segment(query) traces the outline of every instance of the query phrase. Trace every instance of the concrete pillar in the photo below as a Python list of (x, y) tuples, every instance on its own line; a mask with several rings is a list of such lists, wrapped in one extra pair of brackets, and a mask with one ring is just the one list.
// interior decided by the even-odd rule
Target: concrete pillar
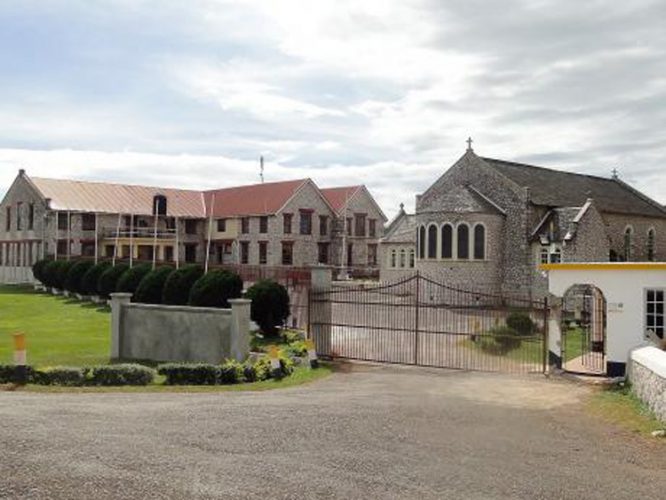
[(250, 334), (249, 330), (251, 310), (251, 300), (245, 299), (232, 299), (228, 301), (231, 306), (231, 330), (230, 353), (232, 358), (238, 361), (244, 361), (249, 353), (250, 347)]
[(558, 368), (562, 368), (563, 363), (562, 354), (562, 335), (561, 331), (562, 323), (562, 313), (563, 299), (552, 294), (549, 294), (548, 303), (550, 309), (548, 319), (548, 347), (549, 355), (548, 366), (553, 364)]
[(308, 312), (308, 335), (314, 342), (317, 353), (324, 356), (332, 356), (332, 308), (330, 292), (332, 283), (332, 266), (326, 266), (318, 265), (310, 267), (311, 273), (310, 292)]
[(113, 360), (121, 358), (122, 325), (123, 313), (123, 308), (130, 304), (132, 294), (128, 293), (114, 293), (110, 295), (111, 303), (111, 349), (110, 358)]

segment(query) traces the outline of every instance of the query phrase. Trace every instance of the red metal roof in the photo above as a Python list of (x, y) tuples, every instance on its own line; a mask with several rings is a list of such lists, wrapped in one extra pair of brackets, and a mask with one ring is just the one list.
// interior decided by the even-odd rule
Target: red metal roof
[(343, 210), (347, 202), (363, 185), (357, 185), (355, 186), (350, 186), (330, 188), (320, 189), (325, 198), (338, 214)]
[(304, 183), (311, 182), (308, 178), (290, 181), (274, 182), (206, 191), (204, 195), (207, 207), (210, 208), (213, 196), (215, 196), (215, 205), (213, 211), (214, 217), (225, 217), (274, 214), (279, 211)]

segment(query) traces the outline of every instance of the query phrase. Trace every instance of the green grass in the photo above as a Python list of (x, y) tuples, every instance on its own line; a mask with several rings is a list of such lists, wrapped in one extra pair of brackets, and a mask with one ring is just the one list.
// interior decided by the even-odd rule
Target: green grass
[(588, 403), (589, 412), (607, 421), (620, 426), (632, 432), (644, 435), (648, 435), (653, 431), (666, 428), (666, 423), (658, 420), (653, 413), (630, 389), (629, 385), (616, 385), (599, 390), (591, 397)]
[[(494, 352), (484, 349), (480, 342), (474, 342), (470, 339), (466, 339), (461, 343), (465, 346), (471, 349), (476, 350), (490, 356), (509, 359), (519, 363), (532, 364), (542, 364), (543, 360), (543, 345), (541, 341), (536, 339), (522, 340), (518, 348), (503, 352)], [(483, 339), (488, 342), (492, 340), (490, 336), (483, 336)]]
[(110, 314), (108, 309), (92, 304), (36, 292), (30, 288), (10, 286), (0, 286), (0, 364), (13, 363), (13, 342), (11, 334), (15, 332), (22, 332), (26, 334), (28, 364), (37, 367), (56, 366), (60, 365), (77, 366), (104, 364), (109, 363), (110, 345)]
[(569, 328), (563, 335), (564, 349), (564, 362), (568, 362), (583, 355), (583, 349), (582, 345), (584, 332), (580, 327)]

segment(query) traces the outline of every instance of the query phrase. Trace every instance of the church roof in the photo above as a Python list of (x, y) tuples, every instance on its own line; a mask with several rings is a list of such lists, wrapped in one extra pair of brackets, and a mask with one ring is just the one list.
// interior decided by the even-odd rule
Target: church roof
[(408, 214), (404, 213), (400, 216), (401, 218), (389, 232), (380, 240), (384, 243), (409, 243), (413, 244), (415, 241), (415, 233), (417, 225), (416, 222), (416, 216), (413, 214)]
[(529, 188), (531, 201), (537, 205), (553, 207), (571, 207), (582, 206), (588, 198), (594, 199), (595, 204), (600, 211), (604, 212), (661, 217), (666, 217), (666, 211), (663, 206), (618, 179), (600, 177), (556, 170), (484, 157), (482, 160), (503, 175), (520, 186)]

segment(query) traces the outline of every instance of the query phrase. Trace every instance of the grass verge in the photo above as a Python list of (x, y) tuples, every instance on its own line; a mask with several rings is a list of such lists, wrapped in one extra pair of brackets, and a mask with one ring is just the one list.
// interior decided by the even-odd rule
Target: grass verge
[(603, 388), (593, 394), (588, 403), (587, 408), (590, 413), (607, 421), (615, 424), (631, 432), (643, 435), (649, 435), (653, 431), (666, 428), (666, 423), (659, 421), (652, 412), (630, 389), (629, 384)]

